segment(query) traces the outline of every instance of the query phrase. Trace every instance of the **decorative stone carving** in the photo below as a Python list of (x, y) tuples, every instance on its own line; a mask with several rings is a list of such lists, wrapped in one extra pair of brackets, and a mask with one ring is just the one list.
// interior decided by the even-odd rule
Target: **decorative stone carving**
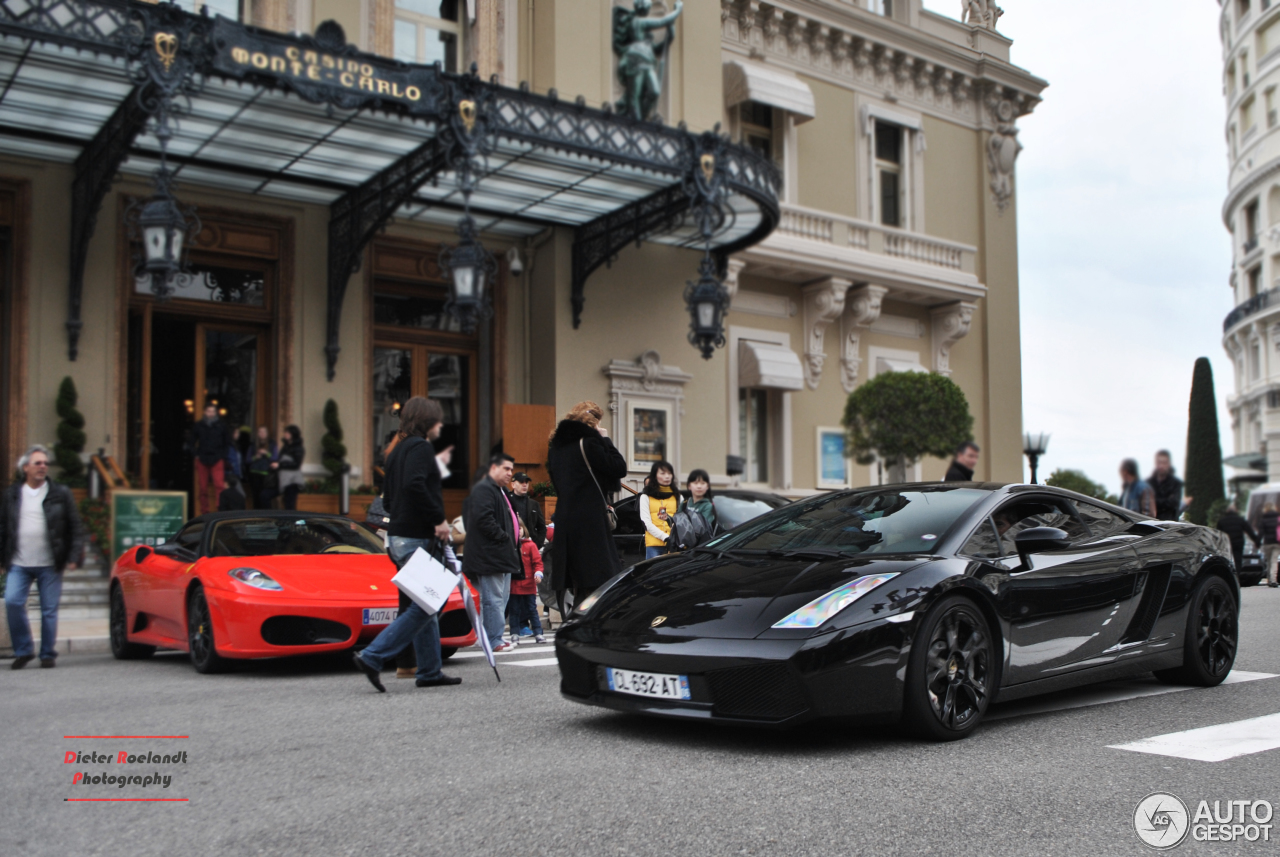
[(962, 0), (962, 14), (961, 21), (975, 27), (980, 27), (994, 31), (997, 29), (998, 19), (1004, 14), (1004, 10), (996, 4), (994, 0)]
[(822, 281), (803, 288), (804, 300), (805, 361), (804, 366), (806, 383), (809, 389), (817, 389), (825, 360), (824, 340), (826, 328), (839, 317), (844, 310), (846, 293), (852, 284), (849, 279), (830, 277)]
[(613, 424), (610, 428), (615, 443), (620, 450), (630, 449), (630, 426), (626, 424), (629, 404), (670, 403), (673, 420), (667, 430), (667, 456), (680, 473), (681, 429), (684, 387), (693, 377), (676, 366), (662, 365), (659, 353), (650, 349), (635, 360), (613, 360), (601, 370), (611, 380), (611, 395), (609, 408), (613, 416)]
[(950, 376), (950, 350), (954, 344), (968, 334), (977, 303), (962, 301), (932, 309), (932, 335), (933, 369), (940, 374)]
[(848, 393), (854, 390), (860, 370), (860, 335), (880, 318), (883, 299), (890, 289), (882, 286), (866, 284), (850, 289), (845, 297), (845, 308), (841, 318), (841, 381), (843, 389)]
[(991, 174), (990, 187), (1000, 213), (1002, 215), (1014, 193), (1014, 172), (1017, 156), (1023, 148), (1017, 138), (1018, 130), (1013, 123), (1015, 112), (1013, 103), (1008, 99), (1001, 99), (995, 104), (994, 112), (998, 122), (996, 130), (992, 131), (987, 143), (988, 168)]
[(724, 285), (728, 292), (731, 302), (738, 292), (739, 284), (739, 277), (746, 265), (746, 262), (740, 259), (728, 258), (726, 268), (726, 275), (724, 279)]

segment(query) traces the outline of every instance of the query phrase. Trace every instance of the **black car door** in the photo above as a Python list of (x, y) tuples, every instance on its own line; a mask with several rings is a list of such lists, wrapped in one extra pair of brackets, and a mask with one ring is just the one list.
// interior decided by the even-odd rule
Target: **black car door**
[[(992, 517), (999, 539), (1002, 566), (1010, 570), (999, 597), (1010, 626), (1009, 657), (1005, 682), (1013, 684), (1107, 663), (1115, 658), (1114, 646), (1119, 643), (1133, 612), (1138, 563), (1130, 535), (1093, 532), (1065, 498), (1047, 496), (1020, 498), (998, 508)], [(1068, 533), (1070, 548), (1030, 556), (1031, 568), (1023, 568), (1013, 541), (1018, 531), (1041, 526), (1057, 527)]]

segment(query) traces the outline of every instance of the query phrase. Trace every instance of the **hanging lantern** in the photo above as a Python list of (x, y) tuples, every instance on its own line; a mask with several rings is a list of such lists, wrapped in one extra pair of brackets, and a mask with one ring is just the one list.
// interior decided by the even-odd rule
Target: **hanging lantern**
[(688, 282), (685, 294), (686, 304), (691, 316), (689, 342), (699, 349), (704, 359), (710, 359), (716, 348), (725, 344), (723, 321), (728, 308), (729, 294), (716, 275), (715, 263), (708, 252), (699, 266), (699, 280)]
[(488, 252), (478, 240), (474, 221), (469, 214), (463, 217), (458, 226), (459, 242), (456, 246), (443, 248), (440, 257), (440, 266), (450, 277), (450, 297), (445, 309), (461, 323), (462, 331), (468, 334), (473, 333), (479, 319), (489, 317), (492, 313), (488, 292), (497, 275), (497, 264), (492, 254)]

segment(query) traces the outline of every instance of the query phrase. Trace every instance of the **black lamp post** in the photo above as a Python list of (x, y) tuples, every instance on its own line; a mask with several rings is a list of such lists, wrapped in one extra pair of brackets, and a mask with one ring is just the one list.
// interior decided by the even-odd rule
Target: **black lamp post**
[(1037, 484), (1037, 471), (1039, 459), (1046, 451), (1050, 435), (1042, 432), (1034, 434), (1028, 431), (1024, 435), (1024, 453), (1028, 458), (1030, 466), (1030, 484)]
[(689, 342), (699, 349), (704, 359), (710, 359), (716, 347), (725, 345), (723, 320), (729, 301), (728, 292), (716, 276), (715, 263), (708, 252), (699, 265), (699, 280), (689, 281), (685, 293), (685, 298), (691, 317)]

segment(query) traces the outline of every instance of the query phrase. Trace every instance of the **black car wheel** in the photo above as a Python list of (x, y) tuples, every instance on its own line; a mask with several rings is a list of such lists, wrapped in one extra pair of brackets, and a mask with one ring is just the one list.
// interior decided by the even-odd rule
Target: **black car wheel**
[(214, 631), (209, 606), (201, 586), (196, 586), (191, 592), (188, 599), (188, 639), (190, 658), (197, 672), (204, 674), (221, 672), (227, 668), (227, 662), (217, 654), (214, 639)]
[(110, 647), (114, 658), (119, 660), (140, 659), (151, 657), (156, 650), (154, 646), (136, 644), (128, 642), (127, 629), (127, 612), (121, 587), (117, 584), (111, 588), (109, 611)]
[(1191, 599), (1184, 644), (1184, 662), (1181, 667), (1156, 671), (1155, 676), (1164, 683), (1211, 687), (1221, 684), (1233, 666), (1238, 644), (1238, 606), (1232, 589), (1222, 578), (1212, 575), (1202, 579), (1196, 587)]
[(986, 711), (992, 693), (995, 673), (992, 639), (988, 624), (977, 606), (962, 596), (951, 596), (939, 602), (920, 623), (913, 641), (906, 681), (903, 715), (904, 724), (918, 736), (943, 741), (963, 739), (976, 728)]
[(452, 657), (457, 651), (457, 647), (441, 647), (441, 659), (446, 660)]

